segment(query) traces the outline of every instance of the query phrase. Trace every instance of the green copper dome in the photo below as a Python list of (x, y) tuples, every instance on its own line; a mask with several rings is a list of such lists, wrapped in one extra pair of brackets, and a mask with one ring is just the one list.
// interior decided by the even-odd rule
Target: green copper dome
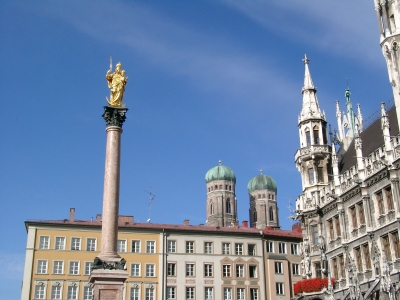
[(264, 189), (270, 190), (277, 191), (277, 187), (276, 183), (274, 179), (268, 176), (260, 174), (249, 181), (248, 186), (248, 192), (250, 193), (257, 190), (266, 190)]
[(205, 177), (206, 183), (208, 183), (215, 180), (225, 180), (232, 181), (236, 184), (236, 178), (234, 172), (229, 167), (221, 165), (221, 161), (219, 165), (212, 168), (206, 173)]

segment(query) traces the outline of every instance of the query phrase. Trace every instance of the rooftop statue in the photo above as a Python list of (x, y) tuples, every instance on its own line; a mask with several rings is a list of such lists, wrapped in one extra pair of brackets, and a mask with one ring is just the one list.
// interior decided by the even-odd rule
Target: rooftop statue
[(125, 70), (122, 70), (122, 66), (121, 63), (117, 63), (114, 71), (112, 74), (112, 64), (110, 61), (110, 68), (106, 74), (106, 78), (108, 82), (108, 87), (110, 90), (110, 99), (106, 98), (108, 104), (112, 107), (122, 107), (126, 106), (122, 102), (126, 84), (128, 80), (128, 77), (125, 77)]

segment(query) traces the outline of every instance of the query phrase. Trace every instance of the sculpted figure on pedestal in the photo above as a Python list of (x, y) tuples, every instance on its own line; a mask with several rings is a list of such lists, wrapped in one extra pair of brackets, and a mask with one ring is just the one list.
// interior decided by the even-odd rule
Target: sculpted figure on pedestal
[(106, 78), (108, 82), (108, 86), (110, 90), (110, 99), (106, 98), (109, 105), (113, 107), (124, 107), (126, 104), (122, 104), (123, 96), (124, 96), (125, 86), (129, 78), (124, 76), (126, 72), (122, 69), (121, 63), (117, 63), (116, 67), (114, 72), (112, 74), (112, 66), (110, 63), (110, 68), (106, 74)]

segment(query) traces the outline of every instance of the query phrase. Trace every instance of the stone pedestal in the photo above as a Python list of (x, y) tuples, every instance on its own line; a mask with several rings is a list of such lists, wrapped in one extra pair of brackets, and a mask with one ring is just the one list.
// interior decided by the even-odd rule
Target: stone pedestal
[(125, 266), (126, 261), (119, 256), (117, 252), (118, 221), (119, 207), (120, 164), (120, 151), (122, 127), (126, 117), (127, 108), (118, 108), (105, 106), (103, 117), (106, 122), (107, 141), (106, 146), (105, 174), (104, 179), (103, 208), (101, 247), (99, 256), (95, 258), (93, 266), (89, 280), (93, 285), (94, 300), (122, 300), (124, 283), (128, 276)]
[(128, 276), (128, 273), (124, 270), (102, 270), (93, 270), (89, 278), (90, 282), (94, 283), (93, 292), (93, 300), (112, 300), (123, 299), (123, 291), (124, 283)]

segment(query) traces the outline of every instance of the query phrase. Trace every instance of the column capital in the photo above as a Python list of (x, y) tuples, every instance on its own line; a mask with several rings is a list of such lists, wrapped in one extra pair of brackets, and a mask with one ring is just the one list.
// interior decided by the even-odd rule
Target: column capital
[(122, 126), (126, 118), (126, 113), (128, 110), (128, 108), (119, 108), (107, 106), (104, 106), (104, 112), (102, 116), (106, 122), (106, 127), (115, 126), (123, 128), (122, 127)]

